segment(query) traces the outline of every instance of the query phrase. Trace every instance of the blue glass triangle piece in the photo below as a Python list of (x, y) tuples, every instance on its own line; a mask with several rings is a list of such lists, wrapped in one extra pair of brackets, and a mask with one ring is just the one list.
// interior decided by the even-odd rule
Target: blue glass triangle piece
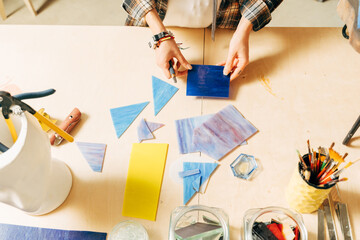
[(116, 131), (117, 137), (120, 138), (120, 137), (127, 129), (136, 118), (143, 110), (149, 103), (150, 102), (142, 102), (144, 103), (135, 104), (127, 106), (115, 108), (110, 109), (110, 111), (113, 122), (114, 127)]
[(198, 174), (192, 175), (187, 177), (183, 179), (183, 203), (185, 206), (192, 197), (193, 197), (196, 192), (193, 186), (193, 182), (198, 178), (201, 177), (200, 182), (199, 188), (200, 188), (202, 184), (206, 181), (217, 167), (219, 165), (216, 163), (212, 163), (192, 162), (183, 162), (183, 171), (186, 171), (196, 169), (200, 169), (200, 173)]
[(161, 123), (157, 123), (151, 122), (146, 121), (147, 125), (151, 132), (153, 132), (158, 129), (164, 126), (165, 125)]
[(178, 88), (174, 87), (174, 86), (159, 79), (153, 76), (152, 77), (152, 81), (153, 95), (154, 105), (155, 117), (160, 111), (167, 103), (173, 96), (178, 90)]
[(192, 183), (192, 185), (195, 191), (198, 192), (199, 192), (200, 188), (201, 180), (201, 176), (198, 176)]
[(153, 139), (154, 137), (151, 130), (149, 128), (146, 121), (143, 119), (142, 118), (138, 126), (137, 130), (138, 134), (138, 138), (139, 142), (143, 141), (144, 140)]
[(106, 144), (93, 143), (81, 142), (76, 142), (77, 145), (80, 151), (85, 159), (88, 163), (92, 170), (96, 172), (101, 172), (102, 170), (103, 162), (106, 148)]

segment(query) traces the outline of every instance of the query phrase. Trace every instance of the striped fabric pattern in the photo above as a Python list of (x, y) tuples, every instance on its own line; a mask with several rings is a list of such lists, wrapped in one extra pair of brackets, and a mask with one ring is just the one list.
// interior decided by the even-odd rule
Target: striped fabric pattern
[[(241, 18), (243, 16), (253, 24), (253, 30), (258, 31), (271, 21), (271, 13), (283, 0), (222, 0), (220, 7), (217, 13), (216, 26), (219, 28), (236, 29)], [(123, 4), (123, 8), (127, 11), (129, 15), (125, 23), (128, 26), (147, 26), (144, 16), (155, 7), (162, 21), (164, 19), (167, 9), (168, 0), (124, 0)]]

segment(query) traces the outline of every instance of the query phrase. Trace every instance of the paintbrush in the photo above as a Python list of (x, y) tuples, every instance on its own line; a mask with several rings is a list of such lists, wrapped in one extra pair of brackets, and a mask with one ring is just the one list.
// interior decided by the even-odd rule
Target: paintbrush
[(300, 153), (299, 150), (296, 150), (301, 163), (302, 163), (303, 169), (307, 169), (308, 167), (308, 166), (303, 158)]
[(324, 187), (327, 187), (335, 184), (339, 182), (343, 182), (348, 180), (348, 178), (344, 177), (346, 178), (331, 180), (333, 181), (329, 181), (326, 183), (324, 183), (318, 186)]
[(312, 164), (313, 166), (312, 161), (311, 152), (310, 148), (310, 144), (309, 140), (307, 140), (308, 150), (308, 156), (310, 165), (310, 169), (312, 169)]
[(338, 170), (333, 173), (332, 174), (332, 175), (326, 177), (321, 181), (324, 182), (329, 179), (330, 179), (334, 180), (336, 177), (340, 177), (339, 176), (343, 171), (351, 166), (360, 160), (360, 159), (355, 160), (354, 162), (350, 162), (345, 166), (341, 169)]

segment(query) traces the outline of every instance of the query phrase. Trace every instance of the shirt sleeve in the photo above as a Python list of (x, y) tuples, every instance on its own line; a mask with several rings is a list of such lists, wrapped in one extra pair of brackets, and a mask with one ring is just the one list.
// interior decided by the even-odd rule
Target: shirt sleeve
[(252, 23), (254, 32), (255, 31), (257, 31), (264, 27), (264, 26), (270, 22), (271, 18), (271, 12), (283, 1), (281, 0), (247, 0), (240, 7), (241, 15), (247, 19)]
[(155, 0), (124, 0), (123, 4), (122, 6), (127, 13), (128, 13), (131, 18), (137, 21), (141, 21), (148, 12), (157, 7), (156, 6)]

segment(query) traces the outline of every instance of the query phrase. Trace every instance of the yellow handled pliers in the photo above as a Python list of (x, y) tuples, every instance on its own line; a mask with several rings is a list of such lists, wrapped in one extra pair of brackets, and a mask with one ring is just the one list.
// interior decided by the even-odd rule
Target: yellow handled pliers
[(37, 112), (31, 107), (21, 100), (27, 99), (43, 97), (53, 94), (56, 91), (53, 89), (49, 89), (44, 91), (38, 92), (24, 93), (13, 96), (9, 93), (4, 91), (0, 91), (0, 106), (2, 109), (2, 113), (9, 128), (11, 134), (14, 141), (16, 141), (17, 135), (13, 124), (9, 116), (9, 115), (13, 111), (9, 108), (14, 105), (18, 105), (23, 111), (27, 111), (54, 131), (69, 142), (73, 142), (74, 140), (72, 136), (63, 130), (58, 127), (46, 118)]

